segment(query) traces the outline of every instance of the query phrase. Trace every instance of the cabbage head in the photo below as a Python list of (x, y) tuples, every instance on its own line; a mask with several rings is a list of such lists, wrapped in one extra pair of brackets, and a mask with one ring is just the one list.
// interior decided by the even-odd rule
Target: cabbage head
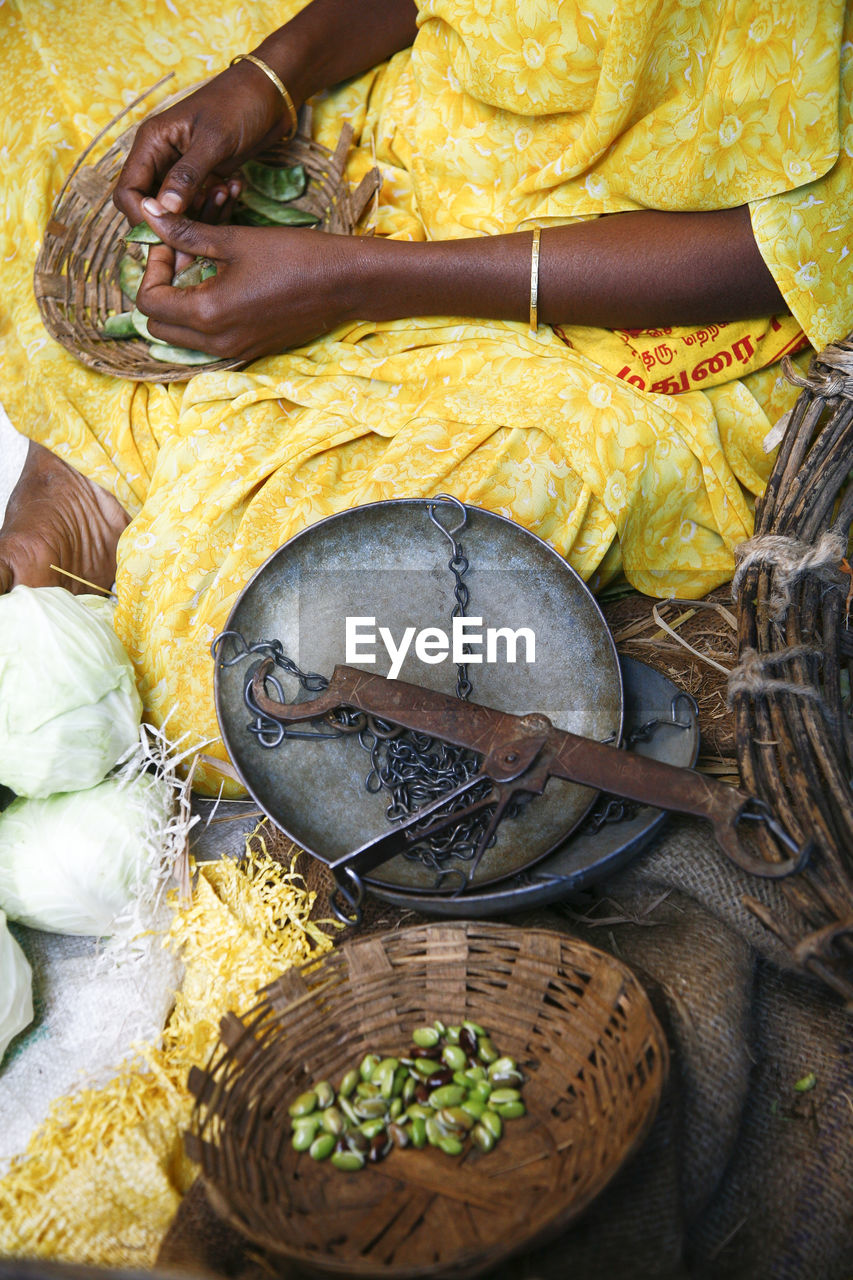
[(162, 881), (165, 831), (174, 809), (174, 790), (166, 779), (145, 772), (130, 779), (121, 772), (84, 791), (62, 793), (39, 799), (16, 798), (0, 815), (0, 907), (10, 919), (46, 931), (102, 937), (112, 933), (117, 916), (143, 902)]
[(0, 909), (0, 1062), (12, 1038), (29, 1025), (33, 1018), (32, 985), (32, 975), (30, 966), (17, 942), (9, 931), (5, 914)]
[(0, 782), (20, 796), (43, 797), (59, 792), (87, 789), (99, 783), (137, 740), (142, 709), (130, 660), (112, 626), (113, 604), (97, 596), (73, 595), (63, 588), (17, 586), (0, 598)]

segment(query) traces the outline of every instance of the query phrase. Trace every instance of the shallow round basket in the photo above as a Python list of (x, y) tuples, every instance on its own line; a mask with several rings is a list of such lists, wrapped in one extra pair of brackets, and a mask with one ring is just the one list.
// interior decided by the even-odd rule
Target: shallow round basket
[[(313, 965), (289, 972), (263, 992), (259, 1005), (242, 1019), (230, 1013), (221, 1024), (221, 1041), (206, 1071), (192, 1070), (189, 1085), (197, 1100), (186, 1142), (188, 1154), (200, 1163), (208, 1195), (217, 1212), (259, 1247), (314, 1273), (374, 1277), (473, 1277), (521, 1249), (544, 1243), (572, 1222), (638, 1147), (654, 1117), (669, 1063), (665, 1039), (642, 989), (630, 970), (613, 958), (557, 932), (478, 922), (456, 922), (413, 927), (352, 942)], [(487, 1155), (473, 1148), (455, 1158), (434, 1149), (394, 1149), (385, 1161), (349, 1174), (292, 1149), (288, 1105), (310, 1085), (326, 1078), (337, 1088), (343, 1074), (369, 1052), (398, 1056), (410, 1045), (413, 1028), (440, 1018), (449, 1025), (469, 1018), (485, 1026), (499, 1051), (515, 1058), (524, 1071), (526, 1116), (506, 1122), (503, 1137)]]
[[(131, 304), (123, 296), (118, 283), (118, 263), (127, 252), (142, 259), (139, 246), (125, 244), (128, 222), (112, 203), (112, 193), (140, 122), (127, 129), (94, 164), (86, 162), (106, 133), (142, 99), (137, 99), (102, 132), (81, 155), (63, 186), (52, 209), (34, 271), (34, 291), (45, 327), (51, 336), (87, 366), (99, 372), (128, 379), (163, 383), (187, 380), (200, 372), (239, 367), (246, 362), (221, 360), (193, 367), (154, 360), (144, 339), (103, 339), (102, 326), (108, 315), (128, 309)], [(319, 229), (342, 234), (352, 234), (368, 201), (379, 187), (379, 173), (374, 168), (353, 191), (342, 176), (353, 135), (349, 125), (344, 126), (334, 153), (311, 139), (311, 108), (301, 111), (299, 132), (292, 140), (268, 151), (263, 158), (267, 163), (304, 166), (309, 179), (305, 194), (292, 204), (319, 217)], [(158, 112), (192, 90), (188, 89), (158, 105)]]

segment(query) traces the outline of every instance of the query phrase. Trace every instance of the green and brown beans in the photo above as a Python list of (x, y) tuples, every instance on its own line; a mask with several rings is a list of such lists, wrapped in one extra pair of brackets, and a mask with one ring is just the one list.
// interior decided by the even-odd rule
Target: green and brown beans
[(394, 1147), (422, 1149), (428, 1144), (449, 1155), (459, 1156), (472, 1146), (487, 1154), (503, 1136), (505, 1122), (527, 1113), (520, 1093), (525, 1077), (513, 1058), (499, 1053), (484, 1028), (473, 1021), (451, 1026), (439, 1021), (413, 1029), (411, 1049), (397, 1057), (369, 1053), (343, 1076), (336, 1091), (328, 1081), (320, 1081), (290, 1103), (293, 1148), (318, 1161), (326, 1160), (342, 1171), (355, 1172), (384, 1158)]

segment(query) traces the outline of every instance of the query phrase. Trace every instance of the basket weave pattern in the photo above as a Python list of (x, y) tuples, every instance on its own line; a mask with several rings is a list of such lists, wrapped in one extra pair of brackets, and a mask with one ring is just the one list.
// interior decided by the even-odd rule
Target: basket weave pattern
[[(91, 369), (118, 377), (162, 383), (187, 380), (199, 372), (239, 367), (246, 362), (222, 360), (192, 367), (154, 360), (144, 339), (103, 339), (101, 328), (108, 315), (128, 308), (118, 283), (118, 261), (128, 252), (142, 260), (140, 247), (126, 245), (122, 237), (128, 230), (126, 218), (112, 204), (112, 193), (139, 126), (138, 122), (121, 134), (96, 163), (85, 163), (103, 133), (83, 153), (63, 186), (52, 209), (34, 271), (34, 291), (45, 327), (53, 338)], [(311, 113), (308, 107), (300, 113), (300, 132), (289, 142), (270, 149), (262, 158), (268, 163), (288, 165), (302, 164), (310, 181), (306, 193), (292, 204), (319, 217), (319, 230), (352, 235), (367, 204), (379, 186), (379, 170), (372, 169), (353, 192), (343, 176), (353, 134), (350, 125), (344, 125), (334, 153), (310, 139)], [(158, 111), (185, 95), (169, 97)], [(122, 113), (105, 129), (104, 134), (121, 119)]]
[[(260, 1003), (243, 1020), (230, 1013), (221, 1024), (221, 1043), (207, 1071), (193, 1071), (189, 1084), (197, 1100), (186, 1150), (199, 1164), (216, 1211), (263, 1249), (319, 1272), (377, 1277), (476, 1275), (519, 1249), (550, 1238), (578, 1215), (643, 1139), (653, 1118), (669, 1064), (665, 1040), (644, 993), (630, 971), (611, 957), (556, 932), (492, 924), (457, 922), (413, 927), (349, 943), (318, 964), (289, 972), (263, 992)], [(385, 1161), (349, 1175), (292, 1150), (288, 1106), (298, 1094), (324, 1077), (334, 1083), (367, 1052), (400, 1055), (416, 1026), (440, 1018), (450, 1024), (469, 1018), (484, 1025), (500, 1051), (515, 1057), (527, 1077), (522, 1092), (529, 1114), (506, 1124), (503, 1138), (487, 1156), (474, 1149), (458, 1160), (430, 1148), (394, 1150)]]

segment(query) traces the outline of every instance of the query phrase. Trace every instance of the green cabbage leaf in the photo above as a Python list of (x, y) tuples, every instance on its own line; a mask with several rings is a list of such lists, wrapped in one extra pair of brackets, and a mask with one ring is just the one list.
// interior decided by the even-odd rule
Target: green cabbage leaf
[(54, 793), (87, 789), (99, 783), (137, 741), (142, 710), (130, 660), (112, 626), (113, 603), (97, 596), (73, 595), (63, 588), (18, 586), (0, 598), (0, 782), (22, 797), (46, 797)]
[(67, 792), (40, 799), (15, 799), (0, 815), (0, 906), (10, 919), (46, 931), (102, 937), (112, 934), (122, 912), (134, 912), (162, 880), (164, 836), (174, 810), (174, 789), (167, 779), (145, 772), (128, 777), (123, 771), (84, 791)]

